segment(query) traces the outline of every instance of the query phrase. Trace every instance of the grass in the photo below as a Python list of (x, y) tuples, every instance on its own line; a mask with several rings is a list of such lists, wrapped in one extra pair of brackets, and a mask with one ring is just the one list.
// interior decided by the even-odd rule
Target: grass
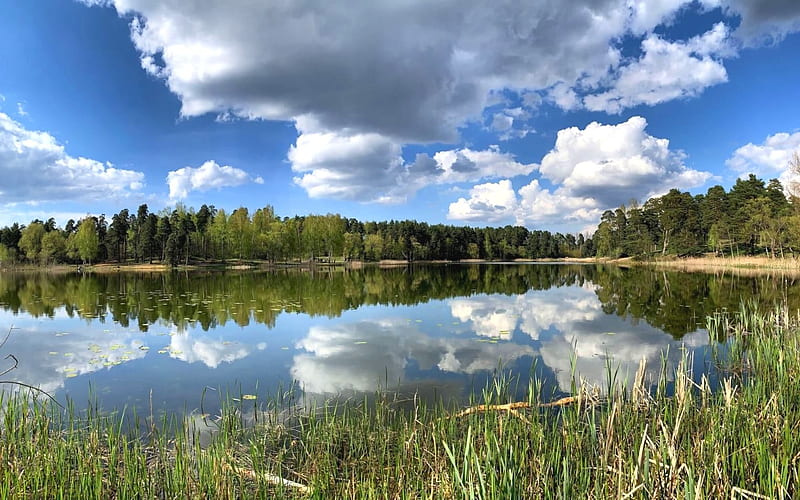
[(733, 270), (740, 272), (753, 271), (771, 270), (794, 274), (800, 273), (800, 260), (791, 256), (771, 258), (767, 256), (736, 256), (726, 257), (704, 256), (702, 257), (680, 257), (657, 258), (652, 260), (633, 261), (637, 264), (668, 268), (685, 271), (705, 271), (712, 270), (716, 271)]
[[(460, 412), (441, 406), (401, 405), (384, 395), (375, 402), (360, 401), (299, 410), (282, 396), (260, 406), (251, 401), (232, 402), (213, 424), (215, 436), (203, 447), (193, 424), (163, 420), (157, 425), (133, 415), (63, 412), (46, 402), (34, 403), (22, 396), (4, 396), (0, 434), (0, 498), (250, 498), (791, 498), (798, 495), (800, 460), (800, 320), (783, 309), (761, 311), (747, 305), (737, 314), (719, 314), (708, 319), (709, 336), (727, 342), (718, 381), (693, 377), (687, 358), (670, 374), (664, 365), (658, 380), (644, 381), (642, 368), (628, 391), (609, 365), (607, 386), (601, 391), (576, 382), (571, 404), (545, 407), (539, 403), (543, 396), (537, 381), (528, 387), (528, 400), (507, 407), (514, 379), (501, 376), (474, 398), (486, 407)], [(143, 427), (150, 431), (143, 436), (132, 430)]]

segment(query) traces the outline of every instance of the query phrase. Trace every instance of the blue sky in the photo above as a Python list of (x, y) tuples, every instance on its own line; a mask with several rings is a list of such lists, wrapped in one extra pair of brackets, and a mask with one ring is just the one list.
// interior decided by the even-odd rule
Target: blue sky
[(531, 228), (575, 232), (594, 226), (603, 210), (663, 193), (674, 187), (700, 194), (716, 183), (728, 187), (748, 172), (789, 182), (788, 159), (800, 146), (800, 2), (793, 0), (574, 0), (567, 9), (559, 0), (519, 2), (408, 1), (342, 2), (167, 0), (0, 0), (0, 225), (54, 216), (59, 224), (91, 214), (111, 214), (146, 202), (153, 212), (180, 203), (196, 207), (206, 203), (225, 208), (274, 206), (278, 215), (336, 213), (365, 220), (412, 218), (429, 222), (478, 225), (521, 224)]

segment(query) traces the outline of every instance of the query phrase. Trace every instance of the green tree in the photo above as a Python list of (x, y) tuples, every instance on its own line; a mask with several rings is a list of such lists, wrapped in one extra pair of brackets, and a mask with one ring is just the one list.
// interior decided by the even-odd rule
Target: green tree
[(85, 263), (91, 263), (97, 257), (99, 249), (99, 239), (97, 231), (97, 227), (95, 219), (91, 217), (87, 217), (81, 222), (75, 235), (75, 248), (77, 248), (77, 253), (80, 259)]
[(344, 234), (344, 259), (348, 261), (362, 259), (364, 251), (364, 246), (361, 233), (356, 233), (348, 232)]
[(380, 234), (374, 233), (372, 234), (367, 234), (364, 239), (364, 250), (366, 259), (370, 261), (378, 261), (382, 259), (383, 255), (383, 239)]
[(45, 234), (42, 239), (41, 250), (39, 258), (44, 264), (51, 262), (56, 262), (62, 260), (66, 253), (66, 242), (64, 237), (59, 230), (53, 230)]
[(36, 261), (39, 257), (42, 247), (42, 240), (45, 234), (45, 226), (40, 222), (33, 222), (22, 230), (19, 242), (19, 247), (24, 253), (27, 259), (31, 261)]
[(247, 208), (241, 207), (233, 211), (228, 222), (233, 244), (234, 256), (239, 259), (252, 258), (253, 240), (254, 231)]
[(16, 261), (16, 253), (14, 249), (7, 247), (0, 242), (0, 266), (6, 266), (14, 264)]
[(210, 239), (214, 247), (216, 258), (224, 260), (228, 258), (230, 242), (230, 231), (228, 225), (228, 217), (224, 209), (219, 209), (213, 219), (208, 230)]

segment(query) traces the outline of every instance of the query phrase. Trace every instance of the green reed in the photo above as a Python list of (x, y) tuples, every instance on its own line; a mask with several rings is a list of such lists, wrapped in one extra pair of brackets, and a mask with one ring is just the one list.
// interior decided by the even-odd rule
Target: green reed
[[(719, 378), (715, 388), (706, 376), (694, 377), (688, 355), (673, 370), (663, 363), (655, 380), (648, 380), (642, 365), (634, 380), (620, 380), (612, 361), (608, 363), (607, 384), (595, 389), (575, 379), (575, 399), (557, 408), (540, 405), (551, 398), (536, 379), (529, 384), (526, 404), (512, 409), (491, 408), (459, 416), (458, 409), (417, 400), (401, 402), (382, 392), (369, 399), (316, 405), (281, 394), (264, 403), (229, 400), (221, 416), (212, 421), (200, 416), (182, 421), (163, 418), (157, 422), (122, 412), (109, 415), (58, 408), (20, 395), (0, 395), (0, 498), (460, 498), (791, 498), (797, 495), (800, 460), (800, 330), (798, 317), (783, 309), (763, 311), (745, 303), (739, 312), (708, 318), (709, 338), (725, 340), (725, 354), (719, 354)], [(487, 405), (509, 404), (517, 382), (513, 377), (500, 375), (473, 399)], [(198, 435), (200, 427), (215, 431), (204, 445)]]

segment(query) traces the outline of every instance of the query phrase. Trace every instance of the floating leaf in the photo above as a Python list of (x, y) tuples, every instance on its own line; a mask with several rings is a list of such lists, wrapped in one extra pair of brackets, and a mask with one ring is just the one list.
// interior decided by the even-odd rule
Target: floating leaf
[(143, 351), (148, 351), (150, 348), (147, 346), (143, 345), (138, 348)]
[(357, 341), (353, 343), (359, 345), (363, 344), (367, 344), (367, 341)]
[(242, 396), (243, 401), (244, 400), (256, 400), (257, 398), (257, 396), (252, 394), (246, 394)]
[(77, 373), (67, 373), (66, 376), (66, 378), (72, 378), (77, 377)]
[(50, 351), (48, 354), (52, 356), (55, 355), (59, 354), (58, 353), (57, 351)]
[(164, 354), (168, 353), (168, 350), (164, 349), (161, 349), (159, 350), (158, 351), (159, 354)]
[(68, 352), (66, 353), (64, 353), (65, 358), (66, 357), (70, 357), (74, 356), (74, 353)]
[(285, 346), (283, 346), (282, 345), (281, 350), (289, 350), (289, 347)]

